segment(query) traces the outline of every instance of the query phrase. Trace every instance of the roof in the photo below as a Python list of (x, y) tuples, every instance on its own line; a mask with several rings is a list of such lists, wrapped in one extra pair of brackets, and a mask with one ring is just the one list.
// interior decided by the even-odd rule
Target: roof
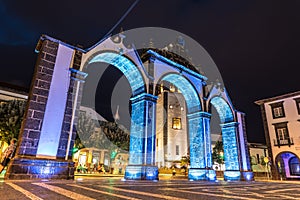
[(9, 101), (7, 100), (20, 99), (27, 99), (28, 97), (29, 89), (24, 87), (19, 86), (8, 83), (2, 82), (0, 82), (0, 100)]
[(148, 53), (148, 50), (151, 50), (172, 61), (182, 65), (191, 70), (197, 73), (199, 73), (199, 69), (198, 71), (194, 65), (193, 67), (193, 64), (185, 58), (177, 54), (167, 50), (154, 48), (145, 48), (138, 50), (139, 56), (140, 54), (141, 59), (143, 62), (149, 59), (151, 55), (151, 54)]
[(255, 101), (254, 103), (258, 105), (262, 105), (262, 104), (270, 102), (279, 100), (288, 98), (300, 95), (300, 91), (295, 91), (297, 92), (288, 93), (286, 94), (273, 97), (260, 100)]

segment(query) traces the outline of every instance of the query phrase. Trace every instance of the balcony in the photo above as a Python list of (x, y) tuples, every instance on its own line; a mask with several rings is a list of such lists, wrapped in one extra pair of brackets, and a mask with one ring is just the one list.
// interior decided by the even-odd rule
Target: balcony
[(283, 146), (287, 146), (287, 144), (290, 148), (291, 145), (294, 145), (293, 138), (286, 138), (288, 139), (278, 140), (280, 139), (275, 140), (274, 138), (274, 146), (279, 146), (277, 147)]

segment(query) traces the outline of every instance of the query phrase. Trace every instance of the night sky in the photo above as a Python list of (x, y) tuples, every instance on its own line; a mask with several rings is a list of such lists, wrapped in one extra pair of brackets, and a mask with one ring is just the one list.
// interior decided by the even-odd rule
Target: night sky
[[(246, 0), (240, 1), (192, 0), (154, 1), (140, 0), (134, 8), (119, 26), (115, 29), (114, 33), (118, 32), (122, 26), (126, 30), (142, 27), (160, 27), (172, 29), (183, 33), (194, 39), (206, 49), (220, 70), (225, 85), (234, 105), (237, 109), (246, 113), (248, 141), (253, 142), (264, 142), (264, 135), (259, 107), (253, 101), (299, 90), (299, 69), (300, 63), (299, 59), (300, 47), (300, 0)], [(33, 52), (41, 33), (72, 44), (79, 44), (86, 48), (90, 47), (102, 38), (115, 24), (126, 11), (134, 1), (121, 1), (111, 0), (106, 2), (97, 0), (81, 1), (77, 0), (51, 1), (32, 1), (0, 0), (0, 50), (1, 66), (0, 81), (14, 84), (29, 88), (37, 55)], [(122, 77), (109, 67), (104, 73), (115, 73), (116, 80)]]

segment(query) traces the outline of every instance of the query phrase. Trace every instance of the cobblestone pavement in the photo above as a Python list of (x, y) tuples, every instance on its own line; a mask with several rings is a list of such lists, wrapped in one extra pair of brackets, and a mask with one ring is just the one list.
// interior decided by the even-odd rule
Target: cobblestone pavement
[(46, 180), (32, 181), (33, 180), (15, 181), (9, 181), (5, 180), (0, 182), (0, 200), (16, 199), (19, 200), (32, 199), (36, 200), (47, 199), (55, 200), (60, 199), (77, 199), (81, 200), (104, 199), (154, 199), (170, 199), (174, 200), (178, 199), (182, 200), (187, 199), (211, 199), (215, 200), (224, 199), (240, 199), (244, 200), (263, 199), (274, 199), (278, 200), (293, 199), (300, 199), (300, 182), (238, 182), (226, 182), (222, 181), (214, 182), (193, 182), (181, 179), (164, 179), (157, 182), (145, 181), (123, 181), (118, 177), (103, 177), (85, 178), (86, 177), (73, 180), (55, 180), (50, 181)]

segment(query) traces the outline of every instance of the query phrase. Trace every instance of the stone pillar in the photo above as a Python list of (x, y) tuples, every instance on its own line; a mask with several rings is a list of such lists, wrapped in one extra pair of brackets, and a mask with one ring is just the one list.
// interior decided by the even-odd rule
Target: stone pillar
[(241, 173), (241, 180), (251, 181), (254, 179), (254, 175), (251, 168), (250, 157), (250, 156), (247, 139), (246, 131), (245, 118), (245, 114), (241, 112), (236, 111), (236, 113), (238, 124), (238, 135), (237, 133), (238, 138), (239, 154), (239, 158)]
[(206, 179), (210, 181), (215, 181), (216, 179), (216, 173), (214, 169), (213, 171), (212, 153), (211, 142), (211, 138), (210, 125), (211, 115), (210, 113), (202, 112), (201, 113), (201, 118), (203, 125), (204, 133), (205, 147), (204, 145), (205, 150), (205, 154), (206, 172)]
[(132, 108), (131, 115), (130, 145), (129, 165), (126, 168), (124, 178), (132, 180), (158, 180), (158, 169), (155, 165), (155, 140), (156, 136), (155, 132), (156, 116), (156, 105), (157, 97), (150, 94), (143, 93), (132, 98), (131, 99)]
[[(74, 77), (74, 72), (70, 72), (70, 68), (74, 67), (74, 58), (75, 50), (71, 47), (55, 39), (46, 36), (42, 36), (35, 50), (39, 53), (29, 95), (26, 113), (22, 125), (15, 158), (10, 163), (5, 179), (38, 179), (42, 178), (53, 179), (57, 178), (62, 179), (69, 179), (74, 177), (74, 164), (71, 159), (72, 157), (71, 151), (75, 136), (73, 131), (70, 132), (70, 126), (75, 117), (72, 117), (73, 109), (77, 109), (72, 103), (73, 94), (79, 87), (75, 86), (76, 80), (72, 80), (71, 75)], [(66, 153), (68, 150), (69, 154)]]
[(210, 126), (210, 114), (205, 112), (199, 112), (201, 111), (187, 115), (188, 119), (189, 128), (190, 148), (190, 167), (188, 175), (188, 180), (216, 180), (216, 174), (214, 170), (212, 170), (212, 154), (211, 149)]
[(230, 123), (221, 124), (222, 130), (222, 134), (224, 153), (224, 159), (225, 165), (224, 180), (228, 181), (229, 180), (236, 180), (236, 181), (241, 179), (240, 165), (239, 162), (239, 154), (237, 138), (237, 129), (238, 123), (236, 122), (228, 122)]

